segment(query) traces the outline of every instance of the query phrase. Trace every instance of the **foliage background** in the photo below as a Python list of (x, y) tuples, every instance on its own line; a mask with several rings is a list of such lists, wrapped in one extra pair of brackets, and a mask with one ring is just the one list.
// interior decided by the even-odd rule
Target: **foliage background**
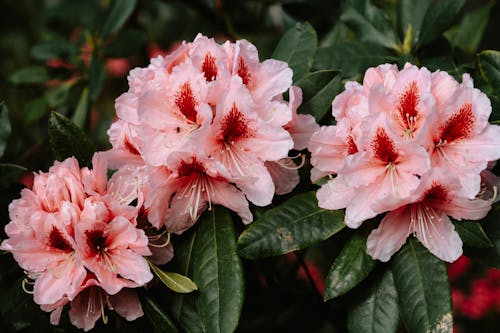
[[(421, 1), (369, 0), (338, 1), (322, 0), (244, 0), (127, 1), (1, 0), (0, 5), (0, 99), (6, 101), (0, 117), (0, 148), (6, 143), (5, 152), (0, 149), (0, 222), (8, 223), (8, 204), (30, 180), (31, 171), (45, 170), (63, 153), (51, 150), (48, 133), (50, 111), (55, 111), (69, 118), (86, 132), (99, 151), (109, 148), (106, 132), (114, 117), (114, 99), (127, 89), (126, 74), (130, 68), (147, 65), (152, 55), (172, 49), (180, 40), (192, 41), (199, 31), (218, 40), (246, 38), (257, 46), (262, 60), (270, 57), (285, 32), (300, 22), (310, 22), (297, 28), (303, 41), (311, 44), (310, 52), (294, 58), (307, 62), (301, 85), (310, 101), (301, 111), (312, 111), (322, 125), (333, 122), (328, 112), (329, 104), (346, 79), (360, 80), (365, 68), (387, 62), (395, 62), (401, 66), (407, 61), (436, 70), (447, 70), (458, 79), (464, 71), (472, 74), (476, 85), (490, 96), (494, 111), (490, 121), (500, 120), (500, 58), (499, 53), (482, 50), (500, 50), (499, 28), (500, 6), (495, 0), (425, 0)], [(244, 259), (245, 301), (237, 332), (344, 332), (348, 327), (355, 331), (348, 319), (356, 300), (377, 283), (386, 279), (387, 265), (380, 264), (365, 271), (369, 278), (344, 295), (325, 303), (322, 294), (326, 276), (331, 264), (354, 232), (345, 231), (307, 248), (284, 256), (255, 260)], [(75, 330), (64, 317), (60, 327), (51, 327), (48, 318), (19, 287), (23, 274), (8, 253), (0, 255), (0, 327), (10, 331), (64, 332)], [(108, 325), (98, 324), (97, 331), (167, 331), (175, 329), (166, 324), (163, 311), (154, 307), (168, 308), (173, 294), (163, 286), (152, 284), (142, 305), (151, 315), (129, 324), (117, 316), (112, 316)], [(487, 265), (500, 266), (500, 228), (491, 225), (498, 220), (496, 210), (486, 219), (491, 223), (485, 228), (493, 246), (482, 252), (466, 249), (468, 255), (482, 257), (474, 265), (475, 272), (482, 272)], [(499, 312), (491, 312), (479, 322), (458, 316), (455, 321), (462, 331), (496, 332), (500, 330)], [(308, 166), (301, 171), (303, 177), (297, 193), (316, 189), (308, 181)], [(289, 56), (286, 42), (274, 53), (285, 58)], [(428, 5), (436, 6), (431, 18), (424, 19)], [(395, 329), (403, 332), (410, 327), (397, 320)], [(234, 226), (240, 234), (244, 228), (236, 220)], [(276, 198), (276, 206), (289, 197)], [(254, 209), (258, 218), (265, 210)], [(412, 23), (412, 32), (408, 33), (408, 23)], [(180, 238), (179, 250), (184, 246)]]

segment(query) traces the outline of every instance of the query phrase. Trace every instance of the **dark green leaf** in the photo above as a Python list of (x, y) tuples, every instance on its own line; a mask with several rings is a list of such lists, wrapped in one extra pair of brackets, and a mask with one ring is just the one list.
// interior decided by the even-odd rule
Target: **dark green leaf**
[(332, 46), (324, 48), (319, 48), (315, 60), (314, 68), (319, 69), (333, 69), (342, 70), (342, 77), (347, 78), (360, 77), (365, 70), (370, 67), (389, 62), (394, 62), (398, 59), (390, 54), (391, 53), (382, 47), (367, 43), (355, 42), (346, 42), (336, 44)]
[(68, 99), (71, 88), (74, 86), (74, 82), (66, 82), (54, 87), (50, 89), (44, 94), (44, 98), (48, 104), (51, 108), (55, 108), (64, 105)]
[(91, 101), (95, 101), (100, 93), (102, 89), (103, 84), (105, 77), (105, 69), (104, 65), (101, 60), (99, 60), (96, 56), (92, 56), (89, 73), (90, 76), (89, 81), (89, 97)]
[(482, 248), (488, 248), (493, 247), (491, 240), (487, 237), (478, 221), (458, 221), (454, 223), (456, 231), (457, 231), (464, 244), (468, 246)]
[(372, 4), (370, 0), (358, 0), (354, 1), (344, 1), (342, 4), (343, 10), (340, 19), (355, 31), (361, 41), (372, 43), (392, 49), (397, 49), (397, 38), (390, 21), (386, 13)]
[(7, 146), (7, 142), (9, 137), (11, 133), (11, 126), (7, 107), (3, 101), (1, 102), (0, 103), (0, 159), (4, 154), (5, 150)]
[(490, 248), (465, 248), (465, 254), (472, 259), (492, 267), (500, 268), (500, 223), (498, 223), (500, 220), (500, 207), (495, 204), (489, 213), (486, 218), (481, 221), (481, 225), (483, 229), (489, 240), (493, 243), (494, 247)]
[(293, 71), (293, 80), (294, 82), (299, 80), (307, 74), (312, 66), (317, 47), (317, 36), (313, 27), (308, 23), (298, 23), (295, 27), (288, 30), (283, 36), (273, 53), (272, 58), (287, 62), (290, 67)]
[(474, 54), (476, 51), (482, 38), (484, 32), (488, 24), (491, 9), (495, 2), (496, 1), (490, 1), (490, 2), (479, 8), (473, 11), (466, 13), (457, 28), (452, 30), (450, 41), (452, 45), (470, 54)]
[(49, 140), (56, 159), (61, 160), (74, 155), (80, 162), (82, 166), (85, 165), (90, 166), (91, 164), (92, 156), (96, 149), (94, 145), (82, 130), (75, 125), (66, 117), (56, 112), (51, 112), (49, 119)]
[(141, 298), (143, 310), (147, 319), (148, 319), (154, 328), (154, 332), (161, 333), (175, 333), (179, 331), (167, 314), (161, 309), (159, 305), (144, 293), (141, 293)]
[(465, 0), (439, 0), (431, 3), (427, 10), (422, 24), (422, 28), (420, 32), (418, 46), (422, 46), (431, 42), (440, 36), (453, 22), (456, 18), (458, 13), (465, 3)]
[(376, 276), (367, 290), (363, 290), (361, 298), (356, 300), (354, 304), (348, 311), (348, 331), (351, 333), (393, 333), (397, 332), (399, 321), (398, 297), (392, 273), (390, 269), (386, 269), (382, 275)]
[(26, 172), (26, 168), (18, 165), (12, 164), (8, 164), (0, 163), (0, 191), (8, 188), (19, 180), (22, 175)]
[(156, 276), (163, 282), (165, 286), (178, 293), (189, 293), (197, 290), (197, 286), (193, 282), (193, 281), (186, 276), (177, 273), (164, 271), (162, 270), (154, 264), (152, 262), (148, 261), (149, 264)]
[(70, 53), (74, 47), (74, 46), (64, 39), (60, 38), (42, 42), (33, 46), (30, 52), (32, 57), (38, 60), (45, 61), (62, 57)]
[(244, 284), (242, 266), (236, 251), (236, 243), (235, 232), (229, 211), (217, 206), (213, 210), (205, 213), (198, 222), (199, 226), (193, 253), (194, 258), (193, 273), (193, 278), (199, 289), (199, 295), (197, 301), (197, 307), (204, 331), (210, 333), (220, 332), (225, 333), (234, 331), (238, 323), (242, 308), (244, 293)]
[(433, 255), (414, 238), (410, 238), (407, 243), (392, 259), (392, 269), (398, 296), (402, 318), (408, 331), (413, 333), (442, 332), (452, 332), (453, 320), (450, 288), (445, 264)]
[(24, 116), (24, 120), (27, 124), (31, 124), (40, 120), (43, 116), (47, 114), (50, 109), (45, 97), (42, 97), (31, 100), (25, 104), (23, 110)]
[(269, 210), (262, 216), (251, 224), (240, 236), (238, 242), (238, 251), (241, 256), (249, 259), (253, 259), (279, 255), (293, 251), (305, 248), (315, 243), (328, 238), (339, 231), (344, 227), (343, 219), (344, 217), (342, 211), (335, 211), (325, 210), (318, 207), (317, 200), (314, 192), (299, 194), (288, 200), (279, 206)]
[(334, 262), (326, 278), (325, 283), (324, 300), (326, 301), (344, 294), (353, 288), (366, 278), (375, 265), (375, 261), (366, 253), (366, 244), (367, 236), (357, 233), (350, 238)]
[(15, 72), (10, 76), (9, 81), (14, 84), (18, 85), (19, 84), (32, 84), (41, 83), (47, 81), (49, 77), (47, 70), (41, 66), (32, 66), (30, 67), (26, 67), (19, 70)]
[(397, 15), (399, 35), (402, 41), (404, 39), (405, 35), (410, 27), (411, 25), (412, 37), (412, 44), (414, 45), (418, 43), (418, 39), (422, 28), (422, 24), (423, 20), (428, 8), (432, 1), (433, 0), (398, 0), (396, 4), (397, 4)]
[(76, 108), (71, 119), (73, 123), (78, 126), (78, 127), (83, 129), (85, 126), (85, 121), (87, 116), (89, 100), (88, 96), (89, 94), (89, 90), (88, 88), (84, 88), (81, 94)]
[(142, 31), (138, 30), (131, 30), (125, 30), (118, 35), (113, 41), (104, 48), (103, 52), (106, 57), (128, 57), (132, 55), (139, 50), (142, 46), (146, 44), (147, 40), (146, 35)]
[(478, 54), (478, 65), (481, 75), (488, 84), (496, 91), (500, 91), (500, 51), (492, 50), (485, 50)]
[(132, 13), (136, 5), (136, 0), (114, 0), (111, 5), (110, 11), (104, 23), (100, 32), (100, 38), (104, 40), (107, 36), (117, 31), (121, 28)]

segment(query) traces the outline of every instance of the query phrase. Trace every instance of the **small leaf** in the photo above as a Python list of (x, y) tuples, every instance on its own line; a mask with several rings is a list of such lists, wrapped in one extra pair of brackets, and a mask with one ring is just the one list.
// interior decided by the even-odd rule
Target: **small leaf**
[(372, 281), (370, 286), (367, 290), (363, 290), (360, 298), (355, 300), (354, 305), (348, 310), (348, 331), (351, 333), (393, 333), (397, 332), (399, 324), (399, 318), (398, 297), (392, 273), (390, 269), (386, 269), (383, 274), (375, 277)]
[(9, 81), (13, 84), (19, 85), (22, 84), (33, 84), (42, 83), (48, 80), (49, 76), (47, 71), (44, 67), (40, 66), (33, 66), (29, 67), (25, 67), (15, 72), (10, 76)]
[(91, 166), (92, 156), (96, 149), (92, 142), (80, 128), (79, 128), (66, 117), (56, 112), (51, 112), (49, 119), (49, 140), (56, 159), (61, 160), (71, 156), (75, 156), (80, 161), (81, 165)]
[(493, 247), (491, 240), (487, 237), (479, 222), (477, 221), (458, 221), (454, 223), (456, 231), (457, 231), (464, 244), (468, 246), (480, 248), (489, 248)]
[(465, 3), (465, 0), (442, 0), (438, 1), (432, 1), (430, 6), (428, 6), (427, 10), (422, 23), (422, 26), (418, 40), (418, 46), (423, 46), (437, 39), (453, 22), (456, 18), (458, 13)]
[(308, 22), (304, 23), (298, 23), (295, 27), (290, 29), (284, 34), (273, 53), (272, 58), (275, 59), (287, 62), (290, 67), (293, 71), (293, 80), (294, 82), (299, 80), (307, 74), (312, 66), (317, 47), (317, 36), (315, 30)]
[(154, 329), (154, 332), (161, 333), (175, 333), (179, 331), (167, 314), (162, 310), (158, 304), (149, 297), (142, 292), (141, 291), (140, 295), (142, 306), (143, 306), (145, 315), (152, 325)]
[(4, 154), (5, 150), (7, 146), (7, 142), (9, 137), (11, 133), (11, 126), (9, 118), (8, 111), (7, 107), (3, 101), (1, 101), (0, 104), (0, 159)]
[(84, 88), (81, 94), (76, 108), (71, 119), (73, 123), (82, 129), (85, 127), (85, 121), (87, 116), (89, 100), (88, 95), (89, 95), (89, 91), (88, 87)]
[(143, 46), (147, 41), (147, 37), (142, 31), (138, 30), (129, 29), (121, 32), (112, 42), (105, 46), (103, 52), (106, 57), (127, 57), (131, 56)]
[(229, 211), (217, 206), (213, 210), (205, 213), (197, 223), (199, 228), (197, 232), (196, 239), (193, 250), (194, 261), (193, 268), (193, 278), (199, 289), (199, 296), (196, 303), (204, 331), (210, 333), (228, 333), (234, 331), (239, 321), (243, 304), (244, 290), (243, 269), (239, 258), (236, 252), (236, 243), (235, 232)]
[(439, 332), (452, 332), (453, 322), (450, 288), (445, 264), (433, 255), (414, 238), (410, 238), (406, 244), (392, 259), (392, 270), (397, 291), (403, 321), (408, 331), (416, 333)]
[(324, 300), (326, 301), (344, 294), (359, 284), (364, 279), (365, 279), (372, 270), (375, 265), (375, 261), (366, 253), (366, 243), (367, 237), (366, 235), (354, 234), (348, 241), (334, 262), (325, 280), (325, 285)]
[(125, 23), (132, 13), (136, 5), (136, 0), (114, 0), (111, 5), (110, 11), (102, 27), (100, 34), (100, 37), (103, 41), (109, 35), (119, 30)]
[(14, 164), (10, 164), (0, 163), (0, 191), (8, 188), (12, 185), (18, 182), (21, 176), (26, 172), (26, 168)]
[(89, 74), (89, 97), (91, 101), (96, 101), (99, 94), (102, 89), (103, 84), (105, 77), (105, 69), (104, 65), (101, 60), (100, 60), (94, 55), (91, 59)]
[(163, 283), (169, 288), (174, 291), (180, 293), (189, 293), (197, 290), (197, 286), (193, 282), (193, 281), (186, 276), (177, 273), (164, 271), (159, 268), (154, 264), (148, 260), (148, 263), (152, 269), (156, 276), (158, 276)]
[(318, 207), (317, 200), (314, 192), (309, 192), (296, 195), (277, 207), (269, 210), (262, 216), (251, 224), (240, 236), (238, 240), (238, 251), (241, 256), (250, 259), (255, 259), (284, 254), (293, 251), (305, 248), (317, 242), (327, 239), (339, 231), (345, 226), (343, 222), (344, 217), (342, 211), (332, 211), (323, 209)]
[(500, 51), (492, 50), (485, 50), (478, 54), (478, 65), (481, 75), (488, 84), (496, 91), (500, 91)]

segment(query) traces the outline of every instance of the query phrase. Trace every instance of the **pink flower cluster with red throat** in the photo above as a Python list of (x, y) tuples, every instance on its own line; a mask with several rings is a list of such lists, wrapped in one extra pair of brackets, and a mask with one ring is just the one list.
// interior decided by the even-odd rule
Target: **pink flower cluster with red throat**
[(481, 219), (487, 214), (492, 202), (481, 188), (481, 173), (489, 179), (486, 169), (489, 161), (500, 159), (500, 127), (487, 123), (492, 108), (489, 99), (473, 85), (472, 79), (465, 73), (460, 84), (446, 72), (438, 71), (432, 73), (426, 69), (407, 64), (400, 70), (394, 65), (384, 64), (366, 71), (362, 85), (355, 82), (347, 82), (345, 91), (336, 97), (332, 104), (332, 112), (337, 122), (335, 126), (322, 126), (312, 137), (309, 143), (313, 168), (311, 175), (313, 182), (329, 174), (331, 179), (317, 191), (319, 206), (328, 209), (346, 209), (345, 224), (356, 229), (366, 220), (387, 212), (379, 226), (368, 236), (367, 251), (373, 258), (386, 261), (405, 243), (408, 236), (413, 233), (435, 256), (451, 263), (462, 254), (462, 243), (449, 217), (456, 219)]
[[(75, 158), (69, 158), (62, 162), (55, 162), (48, 172), (35, 174), (33, 188), (22, 190), (21, 197), (9, 205), (10, 221), (5, 228), (8, 238), (2, 242), (0, 249), (10, 251), (29, 277), (24, 284), (33, 284), (34, 301), (44, 310), (51, 312), (51, 323), (58, 324), (63, 306), (69, 303), (71, 307), (69, 314), (71, 322), (76, 326), (85, 330), (92, 329), (100, 316), (106, 319), (104, 308), (113, 309), (128, 320), (133, 320), (144, 314), (134, 288), (143, 286), (153, 278), (145, 257), (152, 255), (148, 238), (137, 222), (142, 199), (134, 178), (124, 178), (118, 171), (107, 181), (107, 164), (102, 153), (95, 153), (93, 160), (93, 169), (80, 168)], [(162, 258), (156, 263), (166, 263), (173, 255), (171, 246), (162, 247), (163, 254), (155, 257)], [(137, 207), (129, 205), (134, 199), (139, 202)]]
[[(129, 75), (129, 90), (116, 100), (117, 121), (111, 125), (109, 133), (113, 147), (107, 154), (112, 168), (126, 167), (144, 181), (141, 185), (149, 221), (157, 228), (165, 226), (167, 231), (180, 234), (194, 224), (203, 211), (216, 203), (235, 211), (246, 224), (253, 220), (247, 199), (258, 207), (270, 204), (275, 193), (283, 194), (291, 191), (299, 181), (297, 166), (287, 155), (291, 149), (304, 149), (311, 135), (319, 127), (311, 116), (297, 115), (296, 110), (303, 98), (300, 88), (292, 87), (292, 71), (285, 62), (274, 60), (259, 61), (257, 48), (246, 40), (221, 44), (199, 34), (192, 43), (184, 43), (170, 55), (155, 57), (147, 68), (134, 68)], [(289, 89), (290, 101), (284, 101), (282, 95)]]

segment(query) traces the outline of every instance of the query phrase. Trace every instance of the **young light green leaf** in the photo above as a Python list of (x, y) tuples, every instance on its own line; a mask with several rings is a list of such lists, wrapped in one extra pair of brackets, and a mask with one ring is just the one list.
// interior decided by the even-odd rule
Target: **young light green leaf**
[(322, 119), (327, 112), (331, 109), (331, 103), (334, 97), (341, 89), (341, 87), (339, 71), (331, 70), (322, 70), (314, 72), (308, 74), (296, 83), (296, 85), (302, 88), (303, 94), (303, 102), (299, 108), (300, 113), (313, 115), (318, 122)]
[(82, 165), (90, 166), (93, 154), (96, 150), (95, 146), (85, 133), (67, 118), (64, 116), (56, 112), (51, 112), (49, 119), (49, 126), (48, 130), (49, 134), (49, 140), (56, 159), (61, 160), (71, 156), (75, 156), (79, 160)]
[(178, 329), (177, 328), (171, 319), (161, 308), (157, 303), (143, 292), (141, 292), (140, 295), (142, 305), (144, 309), (145, 316), (150, 322), (154, 329), (154, 333), (177, 333)]
[(137, 1), (135, 0), (114, 0), (111, 5), (109, 13), (104, 23), (100, 32), (100, 38), (103, 40), (111, 34), (119, 30), (125, 23), (132, 13), (136, 5)]
[(47, 71), (44, 67), (40, 66), (33, 66), (29, 67), (25, 67), (15, 72), (9, 77), (9, 81), (13, 84), (17, 85), (24, 84), (35, 84), (44, 82), (48, 80), (49, 76)]
[(167, 287), (176, 292), (181, 293), (189, 293), (194, 291), (198, 289), (196, 285), (193, 281), (186, 276), (177, 273), (164, 271), (159, 268), (154, 264), (148, 260), (148, 263), (152, 269), (155, 274)]
[(0, 163), (0, 191), (8, 188), (15, 183), (18, 182), (19, 178), (26, 172), (26, 168), (14, 164)]
[(290, 67), (293, 71), (293, 80), (294, 82), (299, 80), (307, 74), (312, 66), (317, 47), (317, 37), (316, 32), (310, 24), (306, 22), (307, 23), (299, 23), (294, 27), (290, 29), (285, 33), (276, 47), (272, 55), (273, 59), (281, 60), (287, 62)]
[(392, 273), (390, 269), (385, 269), (384, 273), (374, 277), (368, 289), (361, 291), (360, 297), (355, 300), (353, 305), (348, 309), (348, 331), (351, 333), (393, 333), (397, 332), (399, 324), (399, 316), (398, 297)]
[(411, 25), (412, 35), (412, 44), (414, 45), (418, 43), (418, 39), (422, 28), (422, 24), (423, 20), (428, 8), (432, 1), (433, 0), (398, 0), (396, 3), (398, 29), (400, 38), (402, 40), (404, 39), (405, 35)]
[(403, 321), (408, 331), (417, 333), (438, 332), (452, 332), (453, 326), (453, 320), (450, 288), (445, 264), (433, 255), (414, 238), (410, 238), (405, 245), (392, 259), (392, 270), (397, 291)]
[(78, 127), (83, 129), (85, 126), (85, 121), (87, 116), (89, 97), (88, 98), (89, 92), (89, 90), (87, 86), (86, 88), (84, 88), (80, 96), (78, 103), (71, 119), (73, 123), (78, 126)]
[(468, 246), (480, 248), (489, 248), (493, 247), (493, 243), (491, 241), (486, 235), (479, 221), (454, 221), (455, 228), (464, 244)]
[(197, 223), (199, 225), (193, 250), (194, 261), (193, 268), (193, 278), (199, 289), (199, 296), (196, 302), (198, 311), (204, 331), (208, 333), (229, 333), (235, 330), (239, 321), (243, 304), (244, 290), (244, 284), (242, 264), (236, 252), (236, 243), (235, 232), (230, 214), (226, 209), (216, 206), (213, 210), (205, 213)]
[(366, 253), (366, 244), (367, 236), (356, 232), (348, 241), (334, 262), (326, 278), (325, 283), (324, 300), (326, 301), (344, 294), (353, 288), (366, 278), (375, 265), (375, 261)]
[(486, 82), (496, 91), (500, 91), (500, 51), (492, 50), (485, 50), (478, 54), (478, 65), (481, 75)]
[(5, 150), (7, 146), (7, 142), (9, 137), (11, 133), (11, 126), (9, 118), (8, 111), (7, 107), (3, 101), (1, 101), (0, 104), (0, 159), (4, 154)]
[(441, 0), (430, 3), (432, 4), (428, 7), (421, 26), (422, 27), (418, 39), (418, 43), (417, 47), (425, 45), (433, 41), (441, 35), (453, 22), (456, 18), (458, 13), (465, 3), (465, 0)]
[(249, 259), (255, 259), (284, 254), (293, 251), (305, 248), (317, 242), (327, 239), (339, 231), (345, 226), (343, 222), (344, 217), (342, 211), (335, 211), (325, 210), (318, 207), (317, 200), (314, 192), (307, 192), (295, 196), (275, 208), (269, 210), (262, 216), (251, 224), (240, 236), (238, 240), (238, 253), (242, 256)]

